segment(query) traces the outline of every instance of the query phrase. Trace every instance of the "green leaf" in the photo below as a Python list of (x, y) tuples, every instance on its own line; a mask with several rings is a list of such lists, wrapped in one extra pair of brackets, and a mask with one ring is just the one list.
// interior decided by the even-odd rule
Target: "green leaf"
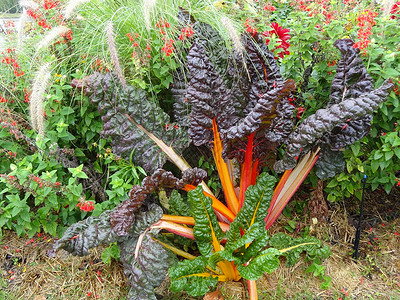
[(81, 164), (81, 165), (75, 168), (68, 168), (68, 169), (71, 173), (73, 177), (83, 178), (85, 179), (89, 177), (82, 171), (83, 167), (83, 164)]
[(60, 114), (63, 115), (68, 115), (74, 113), (74, 110), (70, 107), (63, 107), (61, 110)]
[(32, 222), (31, 221), (29, 210), (22, 210), (19, 215), (19, 217), (23, 220), (28, 223)]
[(209, 291), (209, 287), (215, 287), (218, 281), (217, 277), (207, 273), (206, 274), (207, 260), (205, 257), (201, 256), (191, 260), (186, 260), (179, 262), (177, 266), (171, 267), (168, 272), (171, 279), (171, 285), (170, 287), (171, 291), (176, 292), (184, 290), (192, 296), (202, 296)]
[(360, 144), (361, 143), (357, 142), (354, 144), (350, 145), (350, 147), (352, 151), (355, 156), (358, 156), (360, 149)]
[(101, 258), (104, 263), (109, 264), (111, 263), (111, 258), (118, 260), (120, 256), (120, 250), (117, 244), (116, 243), (112, 243), (110, 246), (104, 249), (101, 255)]
[(327, 185), (326, 187), (328, 188), (332, 188), (337, 186), (338, 184), (338, 183), (335, 179), (331, 179)]
[(371, 163), (371, 168), (372, 172), (376, 172), (378, 170), (380, 162), (377, 160), (373, 160)]
[(383, 153), (379, 150), (377, 150), (374, 155), (374, 159), (377, 160), (379, 160), (382, 156), (383, 158)]
[(400, 159), (400, 148), (394, 148), (393, 150), (397, 157)]
[(262, 252), (252, 260), (250, 262), (247, 266), (241, 264), (237, 266), (240, 275), (244, 278), (248, 280), (256, 280), (262, 276), (265, 272), (270, 273), (276, 270), (279, 266), (279, 261), (278, 257), (282, 254), (279, 250), (274, 248), (268, 248)]
[(214, 245), (220, 242), (224, 236), (212, 207), (212, 199), (204, 195), (202, 187), (198, 186), (195, 190), (190, 191), (188, 194), (188, 200), (190, 204), (191, 210), (191, 214), (195, 219), (195, 224), (193, 231), (200, 253), (206, 257), (210, 257), (214, 251), (219, 251), (219, 249), (215, 249)]
[(390, 152), (385, 152), (385, 160), (388, 161), (393, 157), (394, 153), (393, 151), (388, 151)]
[(169, 213), (173, 215), (187, 216), (191, 216), (190, 214), (190, 210), (188, 204), (184, 201), (182, 197), (177, 190), (173, 190), (173, 191), (169, 200)]
[(241, 231), (245, 233), (254, 223), (262, 223), (267, 214), (268, 209), (272, 196), (276, 181), (276, 178), (266, 173), (262, 173), (258, 178), (256, 184), (253, 186), (249, 186), (245, 194), (245, 200), (243, 206), (230, 226), (230, 229), (227, 233), (227, 240), (226, 247), (230, 247), (231, 243), (233, 246), (237, 240), (241, 239), (242, 234)]
[(306, 243), (313, 243), (311, 244), (302, 245), (289, 251), (283, 253), (287, 260), (287, 265), (290, 266), (294, 265), (298, 260), (302, 252), (305, 251), (307, 256), (310, 260), (319, 259), (323, 260), (329, 256), (331, 252), (329, 247), (323, 246), (321, 241), (314, 237), (308, 236), (304, 237), (294, 238), (283, 233), (278, 233), (270, 238), (270, 246), (279, 249), (289, 248), (298, 245)]

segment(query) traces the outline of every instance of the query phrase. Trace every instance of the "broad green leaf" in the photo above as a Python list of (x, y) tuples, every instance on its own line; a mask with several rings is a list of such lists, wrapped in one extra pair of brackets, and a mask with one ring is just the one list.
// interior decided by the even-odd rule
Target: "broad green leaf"
[(270, 246), (281, 250), (305, 243), (313, 243), (311, 244), (307, 244), (294, 248), (289, 251), (283, 253), (287, 260), (287, 265), (290, 266), (294, 265), (298, 260), (302, 252), (305, 251), (307, 258), (313, 261), (315, 259), (326, 259), (331, 253), (329, 247), (323, 245), (321, 241), (314, 237), (308, 236), (304, 237), (294, 238), (283, 233), (278, 233), (270, 238)]
[(265, 272), (270, 273), (276, 270), (279, 266), (279, 261), (278, 257), (282, 254), (280, 251), (274, 248), (268, 248), (262, 252), (257, 256), (246, 266), (242, 264), (237, 266), (239, 273), (242, 277), (248, 280), (256, 280), (262, 276)]
[(253, 186), (249, 186), (246, 192), (243, 206), (235, 219), (230, 225), (230, 229), (227, 234), (227, 240), (226, 247), (229, 247), (237, 242), (241, 237), (241, 229), (244, 233), (255, 223), (262, 223), (267, 213), (272, 196), (274, 187), (276, 182), (276, 178), (266, 173), (264, 173), (259, 176), (255, 185)]
[(214, 276), (206, 272), (207, 260), (203, 255), (192, 260), (186, 260), (179, 262), (177, 266), (171, 267), (168, 272), (171, 279), (171, 285), (170, 287), (171, 291), (177, 292), (183, 290), (185, 290), (189, 294), (193, 296), (202, 296), (209, 291), (209, 287), (214, 287), (218, 281), (217, 276)]
[(224, 234), (219, 225), (216, 216), (212, 207), (212, 199), (204, 195), (203, 190), (200, 186), (193, 190), (188, 193), (188, 200), (190, 204), (191, 208), (191, 214), (195, 219), (195, 224), (193, 231), (200, 253), (206, 257), (210, 257), (214, 251), (219, 251), (219, 243), (224, 236)]
[(174, 190), (171, 194), (171, 196), (168, 203), (169, 205), (169, 214), (175, 215), (186, 216), (191, 216), (190, 214), (190, 210), (188, 204), (184, 201), (182, 197), (177, 190)]

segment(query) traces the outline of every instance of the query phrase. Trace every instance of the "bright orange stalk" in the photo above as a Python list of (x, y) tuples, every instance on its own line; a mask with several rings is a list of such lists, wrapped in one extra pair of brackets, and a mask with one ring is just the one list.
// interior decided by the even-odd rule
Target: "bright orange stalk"
[[(170, 215), (164, 214), (161, 218), (160, 220), (173, 222), (179, 224), (193, 225), (195, 224), (195, 220), (193, 217), (187, 216), (180, 216)], [(229, 230), (229, 224), (223, 223), (224, 222), (219, 222), (219, 224), (222, 230), (225, 232)]]
[(307, 153), (301, 161), (297, 165), (294, 169), (289, 172), (284, 174), (281, 180), (276, 189), (273, 197), (274, 203), (271, 202), (270, 208), (268, 210), (268, 214), (265, 219), (266, 225), (266, 229), (270, 229), (269, 228), (277, 218), (293, 195), (302, 183), (309, 173), (317, 160), (319, 156), (319, 147), (315, 152), (311, 152)]
[[(231, 222), (235, 219), (236, 215), (227, 207), (213, 195), (206, 192), (204, 192), (204, 194), (212, 199), (212, 205), (213, 209), (219, 212)], [(197, 187), (192, 185), (186, 184), (183, 189), (184, 190), (188, 192), (195, 189)]]
[(192, 228), (186, 227), (172, 222), (161, 220), (152, 225), (151, 228), (161, 228), (181, 236), (189, 238), (195, 240), (195, 239)]
[(222, 151), (223, 149), (222, 144), (215, 119), (212, 120), (213, 125), (214, 141), (214, 146), (212, 149), (212, 151), (217, 168), (218, 171), (228, 207), (233, 213), (236, 216), (239, 211), (239, 201), (237, 198), (231, 178), (229, 173), (227, 164), (225, 162), (222, 157)]
[(258, 295), (257, 291), (256, 282), (255, 280), (247, 280), (248, 285), (249, 297), (250, 300), (258, 300)]
[(245, 156), (245, 160), (242, 167), (241, 174), (240, 191), (239, 202), (240, 208), (243, 206), (245, 198), (245, 192), (247, 189), (249, 185), (251, 185), (253, 170), (253, 160), (252, 162), (253, 157), (254, 137), (255, 133), (252, 133), (248, 138), (248, 142), (246, 148)]

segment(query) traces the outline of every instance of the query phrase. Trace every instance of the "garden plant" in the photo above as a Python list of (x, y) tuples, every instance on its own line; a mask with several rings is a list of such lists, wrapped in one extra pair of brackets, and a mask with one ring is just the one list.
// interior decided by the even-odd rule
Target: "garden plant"
[[(279, 268), (280, 257), (284, 256), (288, 265), (293, 265), (303, 252), (313, 269), (323, 269), (321, 262), (331, 254), (329, 248), (312, 236), (293, 237), (280, 233), (270, 236), (268, 230), (310, 172), (312, 181), (330, 178), (326, 188), (332, 201), (359, 192), (358, 172), (379, 173), (369, 177), (374, 189), (382, 185), (388, 193), (395, 183), (400, 155), (400, 138), (397, 131), (398, 109), (398, 46), (392, 32), (399, 27), (395, 6), (387, 15), (378, 15), (371, 7), (363, 7), (347, 1), (336, 5), (328, 1), (306, 2), (230, 3), (186, 1), (101, 3), (94, 0), (61, 4), (53, 1), (20, 2), (30, 20), (22, 26), (23, 35), (11, 34), (7, 37), (9, 45), (2, 53), (1, 134), (2, 159), (0, 166), (0, 225), (31, 237), (42, 230), (60, 237), (55, 246), (77, 255), (87, 255), (90, 249), (102, 244), (113, 245), (111, 255), (122, 261), (130, 288), (128, 299), (155, 299), (154, 288), (161, 284), (168, 271), (173, 291), (185, 290), (193, 296), (203, 295), (219, 281), (247, 280), (249, 299), (257, 299), (256, 279)], [(215, 167), (204, 170), (194, 167), (201, 164), (200, 153), (213, 159)], [(38, 64), (34, 74), (28, 67), (31, 56)], [(385, 37), (379, 43), (368, 38), (374, 34)], [(11, 45), (22, 44), (23, 39), (30, 41), (21, 50)], [(324, 286), (329, 285), (329, 278), (319, 272)], [(345, 15), (349, 23), (339, 28)], [(35, 74), (32, 86), (27, 76)], [(374, 120), (372, 112), (380, 109)], [(25, 121), (29, 110), (30, 122)]]

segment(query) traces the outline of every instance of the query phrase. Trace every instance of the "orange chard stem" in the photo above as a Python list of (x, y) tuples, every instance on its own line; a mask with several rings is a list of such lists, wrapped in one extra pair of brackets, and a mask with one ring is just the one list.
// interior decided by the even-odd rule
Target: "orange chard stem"
[(225, 197), (228, 207), (233, 213), (236, 216), (239, 210), (239, 201), (237, 197), (232, 183), (227, 164), (225, 162), (222, 157), (222, 151), (223, 149), (215, 118), (212, 121), (213, 124), (214, 144), (212, 151), (217, 168), (223, 189)]
[(259, 159), (256, 159), (253, 165), (251, 179), (251, 183), (249, 184), (254, 185), (255, 185), (257, 177), (258, 177), (259, 173), (258, 167), (259, 165)]
[(272, 210), (275, 205), (275, 203), (284, 186), (290, 175), (293, 169), (291, 169), (285, 171), (280, 180), (274, 191), (273, 195), (271, 199), (270, 206), (268, 209), (268, 214), (270, 214)]
[[(219, 212), (231, 222), (235, 219), (236, 215), (227, 207), (213, 195), (206, 192), (204, 192), (204, 194), (212, 199), (212, 205), (213, 209)], [(184, 190), (188, 192), (195, 189), (196, 187), (192, 185), (186, 184), (183, 189)]]
[(241, 208), (244, 205), (245, 193), (249, 185), (251, 185), (252, 176), (253, 172), (253, 163), (252, 159), (253, 157), (254, 137), (255, 133), (252, 133), (248, 138), (248, 142), (246, 148), (245, 155), (245, 159), (241, 172), (241, 181), (240, 185), (239, 204)]
[(184, 237), (189, 238), (195, 240), (195, 239), (192, 228), (186, 227), (172, 222), (161, 220), (152, 225), (151, 228), (160, 228)]
[(248, 286), (249, 298), (251, 300), (258, 300), (258, 295), (257, 291), (256, 282), (255, 280), (248, 280), (247, 282)]
[[(187, 216), (177, 216), (173, 215), (163, 214), (163, 216), (159, 220), (173, 222), (179, 224), (192, 225), (192, 227), (195, 223), (195, 219), (193, 217)], [(229, 230), (229, 224), (223, 223), (224, 222), (219, 222), (219, 224), (222, 230), (225, 232)]]
[(293, 170), (290, 170), (290, 174), (287, 176), (284, 175), (285, 179), (279, 191), (275, 197), (276, 190), (273, 197), (274, 201), (275, 200), (273, 204), (272, 201), (269, 209), (268, 214), (265, 219), (266, 227), (264, 228), (268, 229), (272, 225), (288, 202), (307, 176), (318, 159), (319, 155), (319, 147), (314, 153), (310, 152), (306, 154)]

